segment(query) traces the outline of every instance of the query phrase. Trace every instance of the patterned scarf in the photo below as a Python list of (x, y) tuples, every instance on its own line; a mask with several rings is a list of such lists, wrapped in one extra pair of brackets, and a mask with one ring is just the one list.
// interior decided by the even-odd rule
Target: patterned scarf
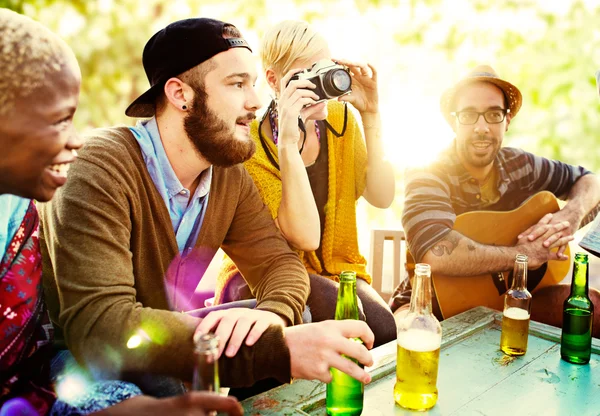
[(53, 331), (43, 299), (41, 277), (42, 265), (39, 241), (39, 220), (36, 208), (32, 200), (18, 230), (12, 239), (0, 263), (0, 405), (9, 399), (18, 398), (24, 400), (41, 414), (46, 414), (50, 409), (56, 397), (52, 390), (49, 374), (49, 364)]

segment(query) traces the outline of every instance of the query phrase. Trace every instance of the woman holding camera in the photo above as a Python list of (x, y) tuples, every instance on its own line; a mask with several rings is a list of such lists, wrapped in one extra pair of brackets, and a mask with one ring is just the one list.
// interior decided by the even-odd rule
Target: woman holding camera
[[(375, 207), (386, 208), (394, 201), (395, 181), (392, 167), (383, 157), (378, 103), (377, 74), (373, 66), (344, 61), (332, 61), (326, 41), (305, 22), (283, 21), (269, 30), (262, 41), (261, 58), (267, 81), (275, 96), (262, 119), (251, 125), (251, 137), (256, 143), (257, 152), (245, 165), (283, 235), (302, 258), (311, 279), (311, 294), (307, 302), (314, 321), (334, 318), (338, 275), (346, 269), (357, 272), (357, 292), (367, 322), (375, 334), (375, 346), (395, 339), (396, 333), (393, 316), (388, 306), (370, 285), (371, 278), (366, 271), (366, 259), (359, 253), (356, 222), (356, 201), (361, 195)], [(253, 296), (231, 260), (225, 259), (218, 281), (216, 302), (220, 304)], [(360, 113), (365, 134), (364, 140), (359, 124), (345, 103), (351, 103)]]

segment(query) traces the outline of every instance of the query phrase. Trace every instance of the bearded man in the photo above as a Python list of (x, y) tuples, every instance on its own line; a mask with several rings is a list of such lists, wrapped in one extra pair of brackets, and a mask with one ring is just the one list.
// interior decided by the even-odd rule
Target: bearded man
[[(408, 170), (405, 180), (405, 203), (402, 220), (410, 251), (415, 261), (430, 264), (435, 284), (435, 273), (447, 276), (492, 279), (502, 296), (506, 288), (501, 272), (512, 270), (517, 253), (527, 254), (529, 270), (539, 269), (549, 260), (566, 261), (565, 249), (586, 217), (591, 217), (597, 212), (600, 199), (600, 180), (587, 169), (538, 156), (517, 148), (503, 146), (504, 136), (511, 122), (521, 108), (522, 96), (517, 87), (500, 78), (491, 66), (481, 65), (471, 70), (467, 75), (442, 94), (440, 105), (442, 113), (455, 133), (455, 138), (449, 147), (429, 166)], [(483, 244), (453, 228), (458, 215), (478, 211), (513, 211), (530, 197), (541, 191), (550, 191), (555, 197), (568, 201), (561, 209), (553, 213), (548, 213), (530, 227), (517, 223), (518, 234), (514, 245)], [(562, 317), (562, 303), (569, 293), (569, 286), (552, 284), (542, 288), (534, 293), (531, 318), (560, 327)], [(410, 302), (411, 288), (410, 280), (406, 279), (397, 289), (389, 304), (397, 316), (406, 313)], [(433, 310), (439, 319), (448, 317), (440, 300), (438, 286), (434, 290)], [(500, 227), (481, 223), (475, 228), (488, 229), (489, 233), (500, 233)], [(474, 290), (464, 291), (464, 298), (480, 298), (481, 294)], [(590, 290), (591, 298), (600, 300), (600, 291)], [(538, 283), (529, 278), (528, 285), (532, 291)], [(456, 297), (448, 301), (456, 302)]]
[[(296, 332), (284, 327), (301, 323), (310, 286), (305, 268), (279, 232), (242, 163), (254, 153), (254, 143), (249, 137), (249, 125), (260, 105), (254, 86), (257, 75), (249, 46), (234, 26), (213, 19), (195, 18), (175, 22), (153, 35), (144, 48), (143, 62), (151, 87), (125, 110), (128, 116), (150, 118), (131, 128), (121, 127), (93, 131), (69, 173), (69, 181), (57, 194), (54, 200), (41, 208), (43, 224), (44, 284), (58, 340), (63, 338), (74, 357), (96, 376), (134, 380), (148, 394), (163, 395), (180, 392), (169, 381), (168, 388), (153, 382), (157, 374), (190, 381), (194, 364), (193, 334), (214, 331), (220, 338), (219, 350), (225, 360), (236, 357), (221, 376), (223, 385), (246, 386), (269, 376), (286, 383), (291, 377), (329, 379), (328, 367), (341, 365), (324, 359), (320, 375), (309, 368), (318, 360), (311, 351), (318, 343), (316, 327)], [(255, 307), (231, 307), (206, 314), (184, 313), (195, 309), (193, 293), (219, 246), (235, 261), (256, 297)], [(340, 350), (369, 364), (370, 356), (366, 348), (350, 351), (347, 331), (341, 327), (329, 328), (331, 346), (320, 346), (335, 360), (343, 360)], [(369, 338), (370, 331), (364, 325), (350, 329), (354, 336)], [(357, 366), (346, 369), (362, 380), (369, 376)], [(128, 341), (134, 336), (143, 342), (134, 349)]]

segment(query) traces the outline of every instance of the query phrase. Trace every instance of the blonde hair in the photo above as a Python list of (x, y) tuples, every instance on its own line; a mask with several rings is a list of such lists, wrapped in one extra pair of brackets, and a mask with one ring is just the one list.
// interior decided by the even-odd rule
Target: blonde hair
[(0, 116), (8, 114), (12, 109), (16, 100), (27, 96), (46, 83), (48, 75), (62, 70), (63, 66), (76, 62), (74, 55), (68, 46), (55, 34), (41, 24), (27, 17), (7, 9), (0, 9)]
[(313, 29), (308, 23), (301, 21), (286, 20), (270, 28), (264, 36), (261, 43), (260, 54), (262, 65), (264, 70), (271, 69), (282, 76), (290, 70), (293, 62), (299, 59), (308, 59), (328, 48), (327, 44), (324, 38)]

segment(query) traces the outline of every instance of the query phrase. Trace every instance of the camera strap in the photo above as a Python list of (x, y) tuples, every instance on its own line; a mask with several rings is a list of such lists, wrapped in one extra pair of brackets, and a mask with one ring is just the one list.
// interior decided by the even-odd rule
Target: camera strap
[(265, 139), (262, 133), (262, 125), (272, 110), (275, 104), (273, 99), (269, 105), (269, 106), (261, 119), (258, 128), (259, 138), (262, 147), (270, 162), (274, 165), (278, 171), (280, 168), (265, 140)]
[(348, 113), (348, 109), (347, 104), (348, 103), (344, 102), (344, 120), (343, 127), (341, 133), (338, 133), (331, 125), (327, 120), (323, 120), (326, 127), (328, 129), (337, 137), (342, 137), (345, 133), (347, 129)]
[(303, 135), (302, 145), (301, 146), (299, 150), (299, 153), (302, 154), (307, 136), (306, 129), (305, 125), (301, 117), (302, 116), (298, 116), (298, 126), (301, 131), (302, 131)]
[[(268, 146), (262, 133), (262, 125), (263, 123), (275, 106), (275, 101), (272, 100), (260, 121), (258, 128), (259, 138), (262, 147), (270, 162), (280, 171), (280, 167)], [(344, 102), (344, 119), (342, 131), (338, 133), (325, 118), (323, 122), (326, 128), (332, 132), (338, 138), (343, 136), (347, 130), (348, 112), (347, 102)], [(298, 126), (304, 135), (302, 144), (299, 153), (301, 154), (304, 148), (306, 137), (306, 128), (300, 116), (298, 118)]]

